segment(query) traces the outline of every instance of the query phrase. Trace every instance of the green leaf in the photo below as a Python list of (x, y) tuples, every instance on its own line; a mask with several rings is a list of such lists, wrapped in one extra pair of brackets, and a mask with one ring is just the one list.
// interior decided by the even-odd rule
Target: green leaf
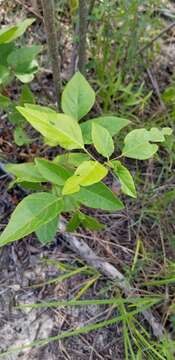
[(0, 44), (7, 43), (8, 43), (14, 40), (22, 35), (26, 30), (35, 20), (34, 18), (29, 18), (15, 25), (6, 27), (0, 30)]
[(81, 212), (79, 212), (79, 217), (81, 221), (81, 224), (86, 228), (92, 230), (100, 230), (104, 229), (105, 226), (99, 222), (95, 218), (85, 214)]
[(108, 172), (108, 170), (101, 164), (99, 162), (90, 160), (91, 161), (85, 161), (79, 165), (74, 174), (76, 176), (79, 178), (79, 184), (83, 186), (88, 186), (94, 183), (98, 182), (106, 176)]
[(114, 171), (115, 175), (116, 174), (120, 181), (122, 186), (121, 189), (123, 192), (124, 193), (134, 198), (136, 198), (136, 191), (134, 183), (132, 176), (129, 171), (126, 167), (122, 165), (120, 161), (117, 161), (113, 160), (115, 161), (111, 161)]
[(28, 137), (27, 132), (26, 134), (25, 130), (20, 127), (16, 127), (14, 131), (14, 135), (13, 133), (15, 143), (19, 146), (22, 146), (26, 144), (30, 144), (32, 141), (32, 139)]
[(5, 110), (11, 105), (11, 101), (10, 98), (7, 97), (2, 95), (1, 93), (0, 96), (0, 109)]
[(62, 108), (64, 112), (65, 113), (72, 116), (72, 117), (78, 121), (79, 120), (88, 113), (94, 104), (95, 100), (95, 93), (87, 81), (84, 77), (80, 72), (76, 72), (76, 73), (68, 83), (65, 87), (62, 96)]
[(91, 230), (100, 230), (104, 229), (104, 225), (99, 222), (94, 218), (85, 214), (80, 211), (76, 211), (73, 216), (69, 221), (66, 228), (66, 231), (70, 232), (74, 232), (81, 224), (84, 228), (87, 228)]
[(7, 43), (9, 44), (5, 43), (7, 44), (0, 44), (0, 64), (6, 66), (7, 66), (7, 58), (9, 55), (14, 49), (15, 45), (14, 43)]
[(35, 100), (34, 96), (29, 87), (26, 83), (25, 85), (22, 86), (22, 90), (21, 95), (19, 99), (19, 104), (20, 106), (24, 106), (25, 103), (28, 103), (35, 104)]
[(80, 207), (79, 204), (76, 200), (73, 195), (68, 195), (70, 196), (65, 196), (63, 197), (64, 205), (63, 212), (68, 212), (77, 210)]
[(15, 74), (18, 79), (23, 83), (27, 83), (31, 82), (34, 78), (34, 74), (33, 73), (23, 74), (16, 74), (18, 73)]
[[(26, 181), (21, 181), (20, 179), (20, 186), (24, 188), (25, 189), (34, 191), (38, 191), (40, 190), (44, 191), (44, 189), (43, 185), (42, 185), (39, 183), (32, 182)], [(18, 183), (18, 179), (15, 181), (13, 181), (13, 186), (16, 183)]]
[(5, 170), (13, 175), (18, 178), (18, 182), (24, 181), (31, 182), (44, 182), (45, 180), (45, 179), (39, 172), (36, 165), (33, 163), (25, 163), (23, 164), (8, 164), (5, 166)]
[(167, 87), (162, 95), (162, 97), (163, 101), (167, 104), (174, 104), (175, 100), (175, 90), (174, 86), (169, 86), (171, 87)]
[(12, 242), (20, 239), (30, 234), (38, 229), (42, 225), (46, 224), (55, 218), (62, 211), (63, 205), (62, 200), (50, 193), (40, 192), (41, 193), (36, 193), (29, 195), (22, 200), (17, 206), (13, 213), (7, 226), (0, 236), (0, 247), (1, 247)]
[(55, 113), (55, 110), (49, 107), (43, 106), (37, 104), (31, 103), (33, 104), (29, 103), (25, 103), (24, 105), (26, 109), (27, 108), (31, 110), (35, 110), (41, 112), (45, 112), (43, 113), (47, 112), (56, 114)]
[(64, 114), (59, 114), (53, 111), (40, 111), (34, 110), (27, 105), (27, 107), (17, 107), (17, 109), (26, 119), (34, 128), (47, 138), (52, 139), (58, 144), (64, 148), (71, 150), (72, 149), (78, 149), (84, 147), (83, 140), (80, 127), (72, 118)]
[(111, 156), (114, 151), (114, 145), (113, 140), (109, 132), (103, 127), (102, 126), (95, 123), (92, 123), (92, 137), (93, 143), (98, 153), (99, 153), (105, 157), (108, 158)]
[(74, 195), (74, 199), (84, 205), (88, 207), (110, 211), (115, 211), (120, 210), (124, 208), (124, 205), (106, 185), (101, 182), (97, 184), (96, 184), (83, 188), (81, 188), (79, 192)]
[(9, 79), (10, 75), (9, 69), (5, 66), (0, 64), (0, 85), (3, 84), (7, 83)]
[(156, 142), (164, 142), (166, 140), (165, 138), (166, 134), (168, 136), (172, 134), (172, 129), (168, 127), (163, 127), (165, 128), (159, 129), (154, 127), (150, 129), (149, 134), (149, 141)]
[(35, 161), (37, 169), (43, 178), (52, 183), (60, 186), (64, 185), (65, 181), (70, 177), (71, 173), (62, 166), (60, 165), (55, 164), (51, 161), (45, 159), (41, 159), (37, 158), (39, 159), (35, 159)]
[(119, 131), (130, 123), (130, 121), (126, 119), (120, 118), (113, 116), (102, 116), (104, 117), (100, 117), (94, 118), (85, 122), (81, 124), (81, 128), (85, 144), (90, 144), (93, 142), (92, 139), (92, 124), (94, 124), (94, 123), (103, 127), (109, 132), (112, 137), (118, 133)]
[(168, 128), (163, 128), (162, 130), (156, 129), (158, 128), (153, 128), (149, 131), (143, 128), (144, 129), (136, 129), (132, 131), (125, 137), (124, 142), (125, 143), (124, 147), (122, 151), (122, 155), (127, 157), (136, 159), (141, 160), (149, 159), (151, 157), (157, 152), (158, 148), (158, 146), (149, 142), (161, 142), (165, 140), (164, 135), (170, 135), (172, 129)]
[(68, 167), (73, 167), (73, 168), (78, 166), (84, 161), (90, 160), (90, 158), (87, 154), (80, 152), (78, 153), (69, 153), (58, 155), (54, 158), (53, 162), (57, 164), (62, 164)]
[(9, 42), (13, 40), (15, 36), (15, 34), (17, 31), (17, 26), (9, 26), (11, 27), (6, 27), (1, 29), (0, 32), (0, 44), (4, 44)]
[(8, 64), (15, 72), (15, 73), (23, 75), (27, 73), (32, 73), (34, 68), (36, 67), (36, 63), (33, 63), (33, 61), (42, 49), (42, 46), (39, 46), (35, 45), (31, 47), (28, 47), (18, 48), (11, 52), (7, 59)]
[(69, 232), (73, 232), (79, 227), (80, 223), (79, 212), (75, 212), (77, 213), (74, 213), (73, 217), (70, 219), (66, 227), (66, 231)]
[(80, 190), (80, 185), (83, 186), (88, 186), (95, 183), (99, 182), (101, 180), (107, 175), (108, 171), (105, 167), (98, 162), (97, 161), (93, 161), (89, 160), (91, 161), (85, 161), (79, 165), (75, 172), (73, 176), (68, 179), (65, 183), (63, 190), (63, 195), (70, 194), (76, 192)]
[(8, 115), (9, 121), (14, 125), (19, 126), (21, 127), (25, 122), (25, 120), (23, 116), (18, 112), (13, 104), (12, 105), (9, 110)]
[(46, 245), (54, 240), (54, 238), (55, 238), (58, 226), (58, 216), (56, 216), (56, 217), (46, 224), (40, 226), (36, 231), (36, 235), (41, 244)]
[(78, 177), (73, 175), (74, 176), (69, 177), (66, 181), (64, 185), (62, 193), (63, 195), (67, 195), (72, 194), (79, 191), (80, 189), (79, 179)]

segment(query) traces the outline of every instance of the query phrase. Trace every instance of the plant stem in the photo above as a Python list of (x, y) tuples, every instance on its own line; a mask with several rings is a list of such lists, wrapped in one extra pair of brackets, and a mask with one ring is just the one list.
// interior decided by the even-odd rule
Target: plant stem
[(84, 150), (90, 158), (94, 160), (95, 161), (97, 161), (95, 157), (85, 148), (84, 149)]
[(86, 57), (87, 37), (87, 19), (88, 13), (87, 4), (86, 0), (79, 0), (79, 47), (78, 51), (79, 55), (78, 67), (80, 72), (85, 75)]
[(58, 44), (57, 33), (55, 23), (55, 5), (54, 0), (42, 0), (42, 4), (44, 20), (47, 37), (48, 48), (50, 59), (52, 66), (53, 77), (55, 96), (58, 111), (59, 111), (60, 105), (61, 82), (60, 73), (60, 59), (59, 55)]

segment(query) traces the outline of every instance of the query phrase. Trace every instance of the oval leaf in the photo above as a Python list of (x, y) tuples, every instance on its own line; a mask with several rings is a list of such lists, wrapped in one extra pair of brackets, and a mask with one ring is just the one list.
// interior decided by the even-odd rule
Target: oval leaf
[(83, 186), (88, 186), (95, 183), (99, 182), (101, 180), (107, 175), (108, 171), (105, 167), (98, 162), (96, 161), (84, 161), (76, 170), (73, 176), (68, 179), (65, 184), (63, 189), (63, 193), (64, 195), (69, 194), (76, 192), (80, 190), (80, 185)]
[(0, 95), (0, 108), (1, 110), (5, 110), (11, 105), (11, 101), (10, 98), (7, 97), (1, 94)]
[(70, 174), (70, 172), (63, 167), (63, 166), (55, 164), (51, 161), (44, 159), (35, 159), (35, 161), (37, 169), (42, 176), (48, 181), (54, 184), (56, 184), (60, 186), (64, 185), (65, 181), (69, 178)]
[(87, 81), (84, 77), (80, 72), (77, 72), (68, 83), (65, 87), (62, 96), (62, 109), (64, 113), (70, 115), (75, 119), (78, 121), (80, 119), (88, 113), (94, 104), (95, 100), (95, 93)]
[(79, 191), (80, 189), (79, 178), (75, 176), (72, 176), (68, 178), (64, 185), (64, 187), (62, 193), (63, 195), (67, 195), (72, 194)]
[(0, 64), (0, 84), (4, 84), (8, 83), (10, 77), (10, 73), (8, 67), (5, 66)]
[(57, 230), (58, 226), (58, 216), (56, 216), (56, 217), (46, 224), (40, 226), (36, 231), (36, 235), (41, 244), (45, 245), (53, 241), (56, 235)]
[(102, 126), (95, 123), (93, 123), (92, 126), (92, 137), (93, 143), (98, 153), (99, 153), (105, 157), (108, 158), (111, 156), (114, 151), (114, 145), (113, 140), (109, 132), (103, 127)]
[(18, 180), (30, 182), (41, 182), (45, 181), (45, 179), (39, 172), (35, 164), (33, 163), (25, 163), (23, 164), (7, 164), (5, 167), (6, 171), (12, 174), (16, 177), (18, 178)]
[(21, 95), (19, 99), (19, 104), (20, 106), (24, 106), (25, 103), (28, 103), (35, 104), (35, 99), (33, 94), (31, 90), (30, 91), (30, 87), (26, 84), (22, 86), (22, 90)]
[(33, 140), (30, 138), (28, 136), (26, 132), (23, 128), (19, 126), (20, 127), (16, 127), (14, 131), (14, 135), (13, 133), (15, 143), (19, 146), (22, 146), (26, 144), (30, 144)]
[(2, 233), (0, 237), (0, 247), (1, 247), (9, 243), (20, 239), (27, 235), (28, 235), (35, 231), (42, 225), (46, 224), (55, 218), (57, 214), (61, 213), (63, 206), (63, 201), (57, 197), (52, 194), (44, 192), (41, 192), (30, 195), (26, 197), (18, 204), (11, 217), (9, 223), (6, 228)]
[(58, 145), (62, 146), (63, 148), (71, 150), (72, 149), (76, 149), (83, 148), (84, 146), (83, 140), (80, 127), (72, 118), (64, 114), (59, 114), (53, 111), (41, 111), (33, 110), (33, 106), (30, 108), (28, 104), (27, 107), (17, 107), (17, 109), (35, 129), (40, 132), (43, 136), (52, 140)]
[(123, 203), (117, 198), (114, 194), (106, 185), (101, 182), (97, 184), (96, 184), (83, 188), (81, 188), (80, 192), (74, 195), (74, 199), (78, 201), (82, 204), (88, 207), (110, 211), (115, 211), (123, 209), (124, 207)]
[(120, 181), (122, 186), (121, 189), (123, 192), (124, 193), (134, 198), (136, 198), (136, 191), (134, 183), (132, 176), (129, 171), (126, 167), (122, 165), (120, 161), (111, 161), (113, 168), (115, 174), (116, 174)]
[(32, 72), (31, 69), (31, 63), (42, 49), (42, 46), (39, 46), (35, 45), (31, 47), (18, 48), (11, 52), (7, 59), (8, 65), (12, 67), (12, 68), (16, 73), (24, 75), (24, 74)]
[(14, 40), (22, 35), (26, 30), (35, 20), (34, 18), (29, 18), (15, 25), (8, 27), (6, 27), (0, 30), (0, 44), (4, 43), (8, 43)]

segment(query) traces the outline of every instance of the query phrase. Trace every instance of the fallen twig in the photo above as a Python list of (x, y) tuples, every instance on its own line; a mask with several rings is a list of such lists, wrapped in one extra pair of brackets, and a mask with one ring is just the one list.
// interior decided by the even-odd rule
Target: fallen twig
[[(75, 252), (82, 258), (91, 266), (95, 268), (106, 276), (112, 280), (117, 280), (117, 284), (120, 289), (124, 292), (127, 297), (132, 295), (138, 296), (136, 293), (136, 289), (132, 288), (123, 274), (112, 265), (106, 261), (98, 257), (88, 245), (83, 240), (76, 237), (70, 234), (65, 232), (66, 222), (64, 218), (62, 218), (60, 224), (60, 229), (62, 233), (64, 239), (71, 249)], [(164, 336), (164, 329), (161, 323), (157, 321), (151, 311), (152, 310), (145, 310), (141, 312), (151, 327), (153, 332), (154, 336), (160, 339)]]
[(165, 28), (157, 35), (152, 39), (151, 38), (150, 42), (145, 45), (140, 49), (139, 48), (138, 54), (139, 54), (143, 53), (146, 49), (153, 45), (153, 43), (163, 36), (166, 32), (167, 32), (172, 28), (175, 26), (175, 20), (174, 22), (170, 24)]
[(23, 7), (29, 12), (33, 14), (41, 20), (43, 21), (43, 16), (37, 12), (31, 7), (30, 7), (23, 2), (24, 1), (19, 0), (15, 0), (16, 2), (17, 3)]

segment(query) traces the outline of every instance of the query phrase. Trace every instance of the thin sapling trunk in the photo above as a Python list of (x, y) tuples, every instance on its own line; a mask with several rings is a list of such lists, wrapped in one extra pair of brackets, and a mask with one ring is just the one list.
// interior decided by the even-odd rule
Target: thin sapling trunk
[(42, 0), (42, 4), (44, 20), (47, 37), (49, 55), (52, 66), (53, 77), (54, 87), (55, 97), (57, 105), (57, 109), (59, 110), (60, 106), (60, 96), (61, 88), (60, 67), (60, 61), (58, 43), (57, 33), (56, 29), (55, 20), (55, 5), (54, 0)]

